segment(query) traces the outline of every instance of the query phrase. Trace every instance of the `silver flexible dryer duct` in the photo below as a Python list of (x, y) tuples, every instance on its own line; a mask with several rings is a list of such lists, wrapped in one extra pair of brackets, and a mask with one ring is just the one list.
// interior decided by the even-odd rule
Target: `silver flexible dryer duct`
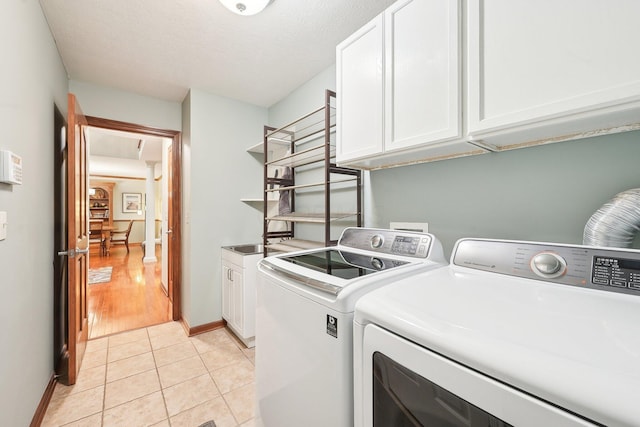
[(593, 214), (587, 222), (584, 230), (583, 239), (583, 244), (591, 246), (597, 246), (627, 248), (631, 247), (636, 234), (640, 229), (640, 188), (636, 188), (619, 193), (606, 203)]

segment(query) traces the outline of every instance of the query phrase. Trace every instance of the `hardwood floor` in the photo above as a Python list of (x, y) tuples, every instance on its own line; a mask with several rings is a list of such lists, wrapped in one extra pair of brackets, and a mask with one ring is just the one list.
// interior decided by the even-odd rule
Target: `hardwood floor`
[(89, 265), (90, 269), (112, 266), (111, 282), (87, 285), (88, 316), (89, 326), (89, 339), (124, 331), (159, 324), (170, 320), (169, 303), (161, 284), (161, 271), (160, 246), (156, 246), (157, 263), (142, 264), (143, 253), (140, 245), (130, 245), (130, 253), (126, 253), (126, 248), (122, 245), (112, 246), (109, 256), (100, 256), (99, 251), (91, 251)]

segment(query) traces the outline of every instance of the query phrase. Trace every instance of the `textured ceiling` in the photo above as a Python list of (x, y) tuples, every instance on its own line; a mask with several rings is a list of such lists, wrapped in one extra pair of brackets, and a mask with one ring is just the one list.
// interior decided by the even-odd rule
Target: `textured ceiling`
[(40, 0), (43, 9), (70, 79), (102, 85), (171, 101), (182, 102), (190, 87), (257, 105), (267, 107), (284, 98), (296, 88), (335, 62), (335, 46), (391, 4), (395, 0), (274, 0), (262, 13), (252, 16), (239, 16), (227, 10), (216, 0)]

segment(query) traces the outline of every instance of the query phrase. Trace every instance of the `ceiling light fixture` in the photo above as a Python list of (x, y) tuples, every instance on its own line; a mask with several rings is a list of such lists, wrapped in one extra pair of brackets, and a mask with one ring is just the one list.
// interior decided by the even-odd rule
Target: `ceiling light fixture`
[(225, 7), (236, 14), (245, 16), (254, 15), (260, 12), (266, 8), (272, 0), (219, 0)]

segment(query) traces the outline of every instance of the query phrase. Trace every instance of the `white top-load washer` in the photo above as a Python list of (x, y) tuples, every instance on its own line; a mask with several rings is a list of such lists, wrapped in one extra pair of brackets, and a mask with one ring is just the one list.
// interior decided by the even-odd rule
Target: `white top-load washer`
[(348, 228), (343, 231), (337, 246), (277, 255), (263, 259), (258, 266), (256, 325), (256, 393), (257, 397), (256, 418), (258, 425), (269, 427), (352, 427), (353, 421), (353, 311), (358, 298), (370, 291), (418, 273), (447, 265), (440, 242), (431, 234), (403, 231), (357, 228)]
[(370, 293), (357, 301), (354, 321), (355, 427), (396, 425), (497, 426), (640, 426), (640, 405), (637, 400), (640, 390), (640, 251), (542, 243), (472, 239), (462, 239), (456, 244), (448, 267), (412, 276)]

